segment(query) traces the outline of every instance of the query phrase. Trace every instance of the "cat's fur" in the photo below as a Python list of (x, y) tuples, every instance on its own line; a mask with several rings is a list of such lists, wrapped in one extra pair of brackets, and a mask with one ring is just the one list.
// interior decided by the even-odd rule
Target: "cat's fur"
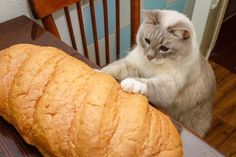
[(183, 124), (191, 129), (201, 136), (204, 136), (210, 126), (212, 114), (212, 104), (211, 104), (215, 89), (215, 79), (213, 71), (207, 61), (201, 54), (197, 43), (193, 26), (189, 19), (184, 15), (175, 11), (165, 10), (155, 10), (153, 11), (146, 11), (144, 20), (139, 29), (137, 36), (137, 46), (128, 55), (128, 56), (109, 65), (103, 68), (102, 71), (110, 74), (117, 79), (121, 81), (121, 86), (126, 92), (140, 93), (146, 95), (150, 101), (154, 104), (162, 105), (171, 115)]

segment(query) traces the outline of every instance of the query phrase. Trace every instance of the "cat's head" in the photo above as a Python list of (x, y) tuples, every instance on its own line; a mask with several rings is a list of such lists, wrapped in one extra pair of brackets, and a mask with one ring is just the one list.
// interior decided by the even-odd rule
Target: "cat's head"
[(169, 10), (151, 10), (149, 11), (143, 11), (145, 16), (143, 21), (139, 29), (137, 36), (137, 46), (142, 49), (143, 54), (146, 59), (152, 62), (157, 63), (164, 60), (170, 59), (175, 60), (179, 58), (185, 58), (193, 53), (193, 51), (195, 44), (195, 32), (192, 24), (190, 20), (186, 16), (181, 13), (175, 11)]

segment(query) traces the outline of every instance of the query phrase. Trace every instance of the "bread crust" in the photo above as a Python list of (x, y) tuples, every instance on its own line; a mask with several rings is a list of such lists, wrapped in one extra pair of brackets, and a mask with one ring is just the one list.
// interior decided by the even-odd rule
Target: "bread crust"
[(45, 47), (27, 44), (18, 44), (1, 51), (0, 56), (0, 115), (17, 129), (26, 142), (37, 147), (44, 156), (57, 157), (63, 157), (67, 156), (72, 157), (146, 157), (179, 157), (183, 155), (182, 146), (179, 134), (169, 118), (164, 114), (159, 111), (148, 104), (147, 98), (139, 94), (135, 94), (127, 93), (122, 91), (119, 84), (111, 76), (96, 71), (91, 68), (82, 62), (68, 55), (59, 49), (51, 47)]

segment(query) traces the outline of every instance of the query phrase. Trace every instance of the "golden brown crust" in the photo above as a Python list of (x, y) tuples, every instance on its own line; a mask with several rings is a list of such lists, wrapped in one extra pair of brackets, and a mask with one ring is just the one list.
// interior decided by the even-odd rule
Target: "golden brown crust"
[(41, 151), (44, 156), (57, 156), (61, 157), (66, 156), (77, 156), (116, 157), (120, 156), (129, 157), (143, 157), (160, 156), (177, 157), (182, 156), (182, 144), (178, 132), (168, 117), (148, 104), (147, 100), (143, 95), (125, 93), (121, 89), (119, 85), (111, 76), (97, 72), (86, 65), (61, 51), (55, 48), (37, 46), (26, 44), (20, 44), (11, 47), (0, 52), (0, 115), (10, 123), (14, 125), (19, 132), (28, 143), (34, 145)]

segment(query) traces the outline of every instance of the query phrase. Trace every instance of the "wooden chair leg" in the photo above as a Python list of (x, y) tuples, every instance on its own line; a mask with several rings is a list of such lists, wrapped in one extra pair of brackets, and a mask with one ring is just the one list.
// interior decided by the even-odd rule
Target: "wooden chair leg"
[(60, 36), (57, 28), (53, 18), (51, 14), (41, 19), (42, 22), (46, 30), (47, 30), (53, 34), (60, 39)]

